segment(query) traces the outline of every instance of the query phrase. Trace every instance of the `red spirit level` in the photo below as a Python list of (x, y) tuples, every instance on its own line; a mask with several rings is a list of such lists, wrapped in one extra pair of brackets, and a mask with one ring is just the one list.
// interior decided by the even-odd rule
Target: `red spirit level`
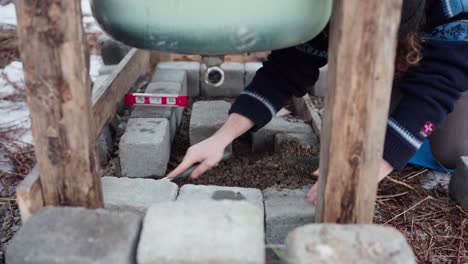
[(125, 96), (125, 105), (141, 105), (156, 106), (179, 107), (186, 107), (188, 104), (188, 96), (184, 95), (176, 95), (156, 94), (134, 93), (127, 93)]

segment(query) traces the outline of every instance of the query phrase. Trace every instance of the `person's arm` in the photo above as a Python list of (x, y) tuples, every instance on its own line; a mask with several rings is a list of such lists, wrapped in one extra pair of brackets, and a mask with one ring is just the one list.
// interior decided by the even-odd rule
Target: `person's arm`
[(453, 41), (427, 40), (424, 47), (423, 58), (419, 65), (415, 67), (402, 78), (398, 85), (403, 95), (397, 107), (390, 115), (387, 128), (384, 151), (384, 159), (399, 171), (403, 168), (420, 147), (425, 139), (436, 129), (440, 126), (447, 115), (453, 110), (455, 103), (460, 97), (462, 93), (468, 89), (468, 39), (464, 41)]
[(319, 68), (326, 64), (327, 54), (326, 50), (327, 40), (323, 32), (313, 40), (305, 44), (295, 47), (273, 51), (263, 66), (256, 74), (252, 82), (236, 100), (229, 112), (229, 116), (222, 128), (211, 137), (191, 147), (187, 152), (182, 163), (172, 172), (167, 176), (172, 179), (196, 163), (201, 163), (191, 175), (192, 178), (196, 178), (216, 165), (222, 158), (224, 149), (235, 139), (249, 130), (256, 130), (267, 124), (292, 95), (303, 96), (312, 85), (318, 80)]

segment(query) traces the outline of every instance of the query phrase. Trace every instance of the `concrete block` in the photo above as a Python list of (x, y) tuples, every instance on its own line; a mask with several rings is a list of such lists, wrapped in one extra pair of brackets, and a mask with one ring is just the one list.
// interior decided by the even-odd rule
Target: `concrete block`
[(164, 202), (175, 201), (178, 193), (178, 187), (175, 183), (165, 180), (137, 179), (110, 177), (102, 177), (102, 184), (105, 208), (113, 210), (131, 210), (144, 214), (149, 207), (154, 204)]
[(179, 62), (160, 62), (157, 66), (157, 70), (161, 69), (172, 70), (185, 70), (187, 74), (187, 80), (188, 96), (200, 96), (200, 68), (201, 66), (199, 62), (181, 61)]
[(260, 209), (263, 215), (264, 210), (263, 197), (261, 190), (252, 188), (228, 187), (215, 186), (197, 185), (183, 185), (180, 190), (176, 201), (223, 201), (227, 200), (240, 201), (245, 201), (255, 206)]
[(229, 63), (224, 63), (220, 66), (225, 72), (225, 80), (223, 84), (218, 87), (214, 87), (209, 85), (205, 82), (205, 72), (207, 68), (204, 64), (201, 67), (201, 75), (200, 79), (201, 87), (201, 96), (226, 97), (236, 97), (244, 90), (245, 86), (244, 80), (245, 76), (245, 65), (241, 63), (227, 62)]
[(105, 65), (110, 65), (119, 64), (122, 59), (127, 55), (131, 48), (128, 46), (115, 40), (104, 34), (101, 34), (98, 39), (98, 43), (101, 50), (101, 54), (103, 61)]
[[(186, 94), (186, 87), (184, 88), (182, 84), (178, 82), (159, 81), (157, 82), (150, 83), (146, 89), (145, 93), (152, 94), (178, 95)], [(184, 109), (186, 109), (182, 107), (176, 107), (172, 108), (174, 109), (176, 113), (176, 117), (177, 127), (179, 127), (182, 121)]]
[[(158, 69), (153, 76), (152, 81), (154, 83), (158, 82), (171, 83), (176, 83), (180, 84), (180, 90), (179, 94), (186, 95), (188, 90), (187, 85), (187, 73), (183, 70)], [(150, 92), (147, 87), (146, 93), (150, 93)], [(171, 87), (170, 89), (176, 89), (172, 87)]]
[(245, 64), (245, 86), (248, 86), (252, 81), (255, 76), (257, 71), (261, 68), (262, 68), (263, 64), (260, 62), (249, 62)]
[(300, 264), (311, 263), (311, 259), (315, 263), (327, 264), (344, 263), (359, 263), (368, 264), (375, 263), (398, 264), (415, 264), (416, 260), (410, 246), (403, 235), (397, 230), (392, 227), (373, 225), (334, 225), (319, 224), (305, 226), (296, 229), (287, 237), (286, 248), (288, 263)]
[(117, 70), (118, 66), (119, 65), (104, 65), (100, 67), (98, 71), (99, 73), (99, 75), (110, 75), (114, 73)]
[(136, 259), (136, 251), (142, 219), (139, 215), (129, 212), (114, 212), (103, 210), (91, 210), (68, 207), (58, 208), (47, 207), (40, 211), (26, 222), (10, 243), (6, 255), (6, 262), (10, 264), (79, 264), (83, 263), (92, 264), (134, 264)]
[(104, 167), (107, 165), (109, 159), (109, 155), (113, 147), (113, 141), (112, 136), (110, 130), (108, 126), (106, 126), (99, 137), (97, 141), (97, 146), (98, 154), (101, 166)]
[(285, 189), (281, 190), (274, 187), (264, 189), (263, 193), (265, 206), (266, 232), (266, 242), (269, 244), (283, 244), (289, 232), (300, 226), (315, 222), (315, 207), (307, 201), (307, 193), (310, 187), (305, 187), (302, 189), (293, 189), (295, 190)]
[(168, 120), (170, 125), (171, 142), (173, 142), (177, 129), (177, 112), (175, 108), (168, 107), (152, 106), (135, 106), (132, 111), (130, 118), (164, 118)]
[(145, 217), (137, 254), (137, 260), (139, 264), (184, 264), (188, 263), (195, 264), (201, 263), (234, 264), (241, 263), (246, 264), (265, 263), (265, 250), (262, 213), (259, 209), (246, 202), (224, 201), (217, 202), (209, 201), (185, 201), (187, 202), (164, 203), (156, 204), (149, 208)]
[(468, 211), (468, 156), (466, 156), (461, 158), (458, 164), (456, 169), (451, 178), (449, 185), (449, 193), (452, 198), (461, 205), (464, 209)]
[(137, 118), (135, 119), (129, 119), (125, 132), (122, 136), (119, 144), (120, 160), (123, 177), (136, 177), (165, 176), (170, 154), (170, 131), (168, 119), (158, 118)]
[(272, 151), (275, 145), (275, 138), (276, 134), (293, 133), (310, 134), (312, 135), (314, 133), (310, 125), (301, 120), (297, 119), (277, 117), (274, 117), (267, 125), (258, 131), (252, 134), (252, 149), (254, 152), (267, 151)]
[(320, 73), (318, 81), (315, 84), (312, 93), (312, 95), (325, 97), (327, 95), (328, 91), (328, 64), (320, 69)]
[(190, 138), (190, 144), (193, 145), (200, 142), (213, 135), (224, 123), (226, 121), (231, 104), (225, 101), (199, 101), (194, 103), (192, 109), (192, 115), (191, 115), (189, 132)]
[(311, 133), (279, 133), (281, 134), (276, 134), (275, 139), (275, 143), (274, 147), (276, 153), (280, 153), (281, 151), (282, 146), (289, 145), (289, 143), (294, 142), (295, 142), (301, 145), (301, 146), (308, 147), (319, 144), (318, 139), (316, 135)]

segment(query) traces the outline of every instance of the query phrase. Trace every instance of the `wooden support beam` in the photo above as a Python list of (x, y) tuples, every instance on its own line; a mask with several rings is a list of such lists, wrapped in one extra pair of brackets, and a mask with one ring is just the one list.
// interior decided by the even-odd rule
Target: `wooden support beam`
[(29, 108), (35, 145), (35, 152), (39, 170), (42, 193), (45, 205), (56, 205), (79, 206), (91, 208), (98, 208), (103, 206), (103, 201), (101, 183), (99, 175), (99, 162), (96, 154), (93, 119), (91, 115), (91, 102), (89, 70), (87, 66), (85, 39), (82, 24), (80, 1), (74, 0), (67, 1), (45, 0), (17, 0), (16, 5), (21, 56), (23, 62)]
[(37, 167), (34, 167), (33, 169), (16, 188), (17, 201), (23, 223), (25, 223), (29, 217), (36, 213), (40, 209), (44, 206), (44, 200), (42, 194), (42, 190), (41, 183), (39, 177), (39, 172)]
[(92, 111), (94, 118), (94, 139), (97, 139), (101, 132), (114, 116), (125, 95), (139, 78), (141, 76), (150, 71), (150, 51), (137, 49), (133, 48), (119, 64), (117, 68), (111, 76), (99, 87), (93, 90), (92, 99)]
[(372, 223), (376, 194), (378, 173), (381, 159), (394, 71), (394, 64), (402, 0), (377, 1), (373, 0), (335, 0), (331, 25), (329, 55), (329, 92), (327, 97), (321, 141), (320, 174), (316, 221), (330, 223)]

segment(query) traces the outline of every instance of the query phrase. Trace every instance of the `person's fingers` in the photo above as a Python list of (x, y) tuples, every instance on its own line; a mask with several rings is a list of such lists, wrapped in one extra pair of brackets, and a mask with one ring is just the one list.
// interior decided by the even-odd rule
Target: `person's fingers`
[(315, 203), (317, 197), (318, 183), (315, 183), (311, 188), (308, 193), (307, 195), (309, 202), (314, 203)]
[(199, 165), (192, 173), (190, 177), (194, 179), (198, 178), (199, 177), (204, 173), (209, 170), (213, 168), (214, 166), (209, 164), (209, 162), (205, 161)]
[(319, 177), (320, 170), (319, 172), (319, 170), (321, 169), (318, 169), (316, 170), (311, 174), (317, 177)]
[(190, 158), (186, 156), (182, 162), (170, 173), (167, 176), (167, 178), (173, 178), (179, 175), (191, 167), (194, 163), (198, 162), (196, 159)]

